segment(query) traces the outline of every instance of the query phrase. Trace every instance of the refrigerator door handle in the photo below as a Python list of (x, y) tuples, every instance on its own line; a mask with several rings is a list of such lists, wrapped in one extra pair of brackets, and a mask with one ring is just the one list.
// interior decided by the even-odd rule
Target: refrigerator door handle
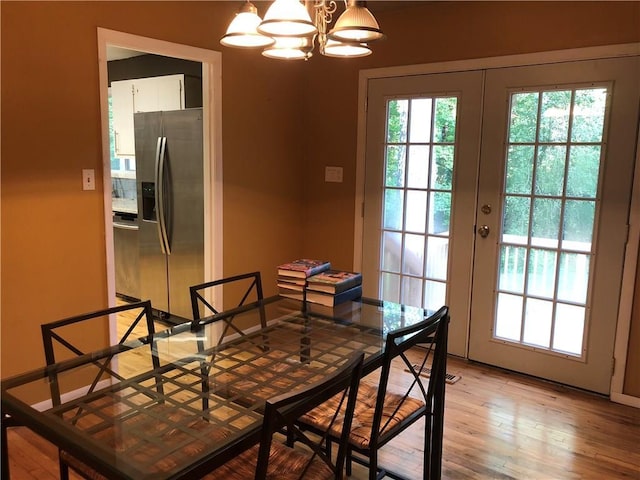
[(159, 188), (160, 188), (160, 162), (162, 147), (162, 137), (158, 137), (155, 155), (154, 176), (155, 185), (154, 192), (154, 200), (156, 212), (156, 224), (158, 236), (158, 241), (159, 241), (162, 254), (166, 254), (164, 242), (162, 233), (161, 218), (160, 212), (162, 212), (161, 208)]
[(167, 231), (167, 224), (165, 212), (165, 172), (166, 150), (167, 137), (160, 137), (159, 140), (161, 141), (158, 165), (158, 181), (156, 191), (158, 198), (158, 221), (161, 237), (161, 244), (163, 247), (163, 252), (170, 256), (171, 252), (171, 249)]

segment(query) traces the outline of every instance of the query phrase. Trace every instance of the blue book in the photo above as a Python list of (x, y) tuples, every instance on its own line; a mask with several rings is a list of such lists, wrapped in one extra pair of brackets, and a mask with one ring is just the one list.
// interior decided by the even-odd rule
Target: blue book
[(362, 285), (358, 285), (352, 288), (336, 294), (331, 294), (317, 291), (307, 290), (306, 297), (307, 302), (315, 303), (331, 307), (335, 306), (341, 303), (359, 298), (362, 296)]

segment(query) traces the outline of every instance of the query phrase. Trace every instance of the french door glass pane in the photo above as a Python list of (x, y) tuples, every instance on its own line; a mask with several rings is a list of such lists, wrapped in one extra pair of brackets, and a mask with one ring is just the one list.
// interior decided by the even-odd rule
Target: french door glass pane
[(533, 170), (534, 147), (530, 145), (512, 145), (509, 149), (507, 160), (506, 175), (506, 184), (505, 189), (506, 193), (515, 194), (530, 194), (532, 186)]
[(405, 239), (403, 259), (403, 268), (402, 273), (410, 275), (421, 277), (423, 276), (423, 271), (425, 247), (425, 239), (424, 235), (418, 235), (406, 234)]
[(384, 299), (392, 302), (399, 303), (400, 299), (400, 276), (388, 273), (382, 273), (381, 278), (381, 288), (382, 294)]
[(381, 297), (386, 300), (400, 301), (406, 304), (427, 308), (438, 307), (445, 303), (448, 275), (448, 261), (454, 164), (456, 149), (456, 130), (458, 98), (454, 96), (440, 97), (421, 96), (417, 97), (387, 100), (387, 114), (385, 154), (385, 175), (381, 254)]
[(556, 256), (556, 252), (551, 250), (541, 249), (531, 249), (529, 252), (529, 261), (527, 271), (527, 294), (533, 296), (548, 298), (553, 298), (555, 288)]
[(524, 292), (525, 266), (528, 250), (524, 248), (511, 245), (502, 245), (500, 255), (499, 289), (506, 292), (520, 293), (521, 295)]
[(430, 201), (431, 203), (429, 211), (429, 233), (431, 234), (448, 235), (450, 225), (451, 203), (451, 192), (436, 192), (432, 191), (430, 194)]
[(430, 236), (427, 239), (427, 261), (426, 265), (427, 271), (427, 275), (429, 278), (446, 281), (447, 277), (449, 238)]
[(407, 122), (409, 101), (406, 99), (388, 101), (387, 122), (387, 143), (401, 143), (406, 142), (407, 136)]
[(524, 330), (522, 339), (523, 343), (540, 347), (549, 347), (552, 321), (553, 302), (531, 298), (528, 298), (526, 301)]
[(425, 233), (427, 206), (427, 191), (408, 190), (406, 193), (405, 228), (406, 231), (421, 233)]
[(383, 226), (385, 229), (400, 230), (402, 229), (402, 215), (404, 198), (402, 190), (394, 189), (385, 189), (384, 196)]
[(384, 231), (382, 238), (382, 253), (381, 257), (382, 259), (381, 264), (383, 270), (390, 272), (400, 272), (400, 264), (402, 244), (402, 235), (397, 232)]
[(531, 245), (556, 248), (558, 244), (558, 240), (561, 208), (561, 200), (557, 199), (541, 198), (534, 198), (532, 226), (531, 231)]
[(589, 265), (590, 256), (585, 254), (578, 254), (565, 252), (560, 255), (560, 260), (558, 280), (558, 291), (557, 296), (558, 300), (562, 300), (584, 305), (587, 299), (587, 292), (590, 264)]
[(385, 187), (404, 187), (404, 174), (405, 168), (406, 148), (404, 145), (388, 145), (386, 151)]
[(521, 93), (513, 94), (511, 98), (511, 109), (509, 133), (509, 141), (511, 144), (518, 143), (532, 143), (536, 141), (537, 121), (537, 114), (539, 95), (537, 92), (527, 92)]
[(527, 244), (528, 240), (530, 203), (532, 199), (528, 196), (524, 197), (508, 196), (505, 199), (503, 219), (503, 228), (502, 237), (504, 242), (519, 244)]
[(591, 89), (577, 90), (575, 94), (574, 111), (572, 129), (572, 142), (598, 143), (602, 142), (605, 113), (605, 107), (607, 96), (607, 88), (589, 88)]
[(570, 148), (569, 163), (569, 167), (567, 177), (567, 196), (573, 197), (592, 198), (596, 197), (600, 164), (601, 148), (599, 145), (575, 145)]
[(429, 147), (424, 145), (413, 145), (409, 147), (409, 157), (407, 185), (410, 188), (426, 188), (428, 184), (429, 164)]
[(571, 91), (549, 91), (542, 93), (542, 100), (539, 131), (539, 142), (566, 142), (568, 135), (569, 117), (570, 111)]
[(495, 337), (519, 342), (521, 338), (521, 323), (523, 301), (523, 297), (504, 293), (498, 293), (494, 334)]
[(502, 220), (499, 250), (500, 256), (496, 298), (496, 316), (494, 322), (494, 338), (582, 357), (587, 320), (589, 283), (594, 247), (594, 230), (597, 223), (597, 202), (606, 109), (607, 87), (588, 88), (562, 88), (512, 93), (510, 99), (510, 117), (507, 138), (504, 179)]
[(431, 135), (431, 122), (432, 98), (411, 99), (411, 110), (410, 141), (412, 143), (428, 143)]
[(595, 201), (573, 200), (566, 200), (565, 207), (562, 244), (564, 248), (589, 252), (591, 249), (595, 212)]
[(435, 311), (446, 303), (446, 282), (426, 281), (424, 283), (424, 308), (433, 311)]
[(564, 169), (564, 163), (566, 155), (566, 148), (563, 146), (540, 146), (538, 152), (535, 182), (535, 195), (558, 196), (562, 194), (565, 167)]
[(558, 303), (556, 307), (556, 316), (553, 340), (553, 349), (577, 355), (581, 353), (583, 343), (583, 339), (585, 320), (585, 308), (581, 306), (570, 305), (561, 303)]

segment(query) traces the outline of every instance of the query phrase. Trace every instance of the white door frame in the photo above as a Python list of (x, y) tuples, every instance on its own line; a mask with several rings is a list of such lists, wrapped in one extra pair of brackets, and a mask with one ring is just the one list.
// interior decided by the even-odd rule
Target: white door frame
[[(111, 189), (111, 176), (108, 113), (108, 91), (107, 46), (115, 46), (131, 50), (198, 62), (202, 63), (203, 123), (204, 193), (204, 279), (221, 278), (223, 270), (222, 260), (223, 256), (223, 221), (222, 134), (221, 53), (213, 51), (101, 28), (97, 28), (101, 119), (105, 232), (108, 299), (109, 306), (115, 305), (115, 273)], [(112, 338), (116, 331), (115, 319), (112, 319), (111, 332)], [(219, 303), (222, 299), (214, 298), (213, 301)]]
[[(547, 64), (585, 60), (631, 56), (640, 54), (640, 43), (631, 43), (515, 55), (467, 60), (361, 70), (359, 74), (357, 147), (354, 235), (354, 271), (362, 271), (363, 214), (365, 174), (366, 129), (366, 114), (368, 90), (368, 80), (376, 78), (385, 78), (499, 68)], [(622, 393), (634, 287), (635, 287), (635, 273), (638, 262), (638, 248), (640, 244), (640, 209), (634, 206), (640, 196), (640, 174), (636, 173), (629, 221), (630, 229), (625, 258), (622, 289), (618, 314), (615, 347), (616, 366), (611, 385), (611, 399), (617, 402), (640, 407), (640, 399)], [(636, 166), (640, 166), (640, 152), (636, 151)], [(467, 333), (469, 330), (470, 312), (467, 312)]]

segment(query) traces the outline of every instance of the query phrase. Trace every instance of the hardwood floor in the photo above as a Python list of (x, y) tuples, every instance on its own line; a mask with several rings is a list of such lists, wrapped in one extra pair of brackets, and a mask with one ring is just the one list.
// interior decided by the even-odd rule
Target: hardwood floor
[[(447, 387), (443, 463), (443, 479), (640, 479), (640, 410), (617, 404), (598, 396), (451, 357), (447, 372), (463, 377), (456, 383)], [(24, 427), (9, 429), (10, 466), (13, 480), (42, 480), (58, 478), (57, 451), (55, 447)], [(422, 478), (422, 429), (425, 424), (421, 421), (382, 450), (382, 463), (412, 479)], [(354, 480), (366, 479), (366, 473), (359, 467), (354, 467)]]

